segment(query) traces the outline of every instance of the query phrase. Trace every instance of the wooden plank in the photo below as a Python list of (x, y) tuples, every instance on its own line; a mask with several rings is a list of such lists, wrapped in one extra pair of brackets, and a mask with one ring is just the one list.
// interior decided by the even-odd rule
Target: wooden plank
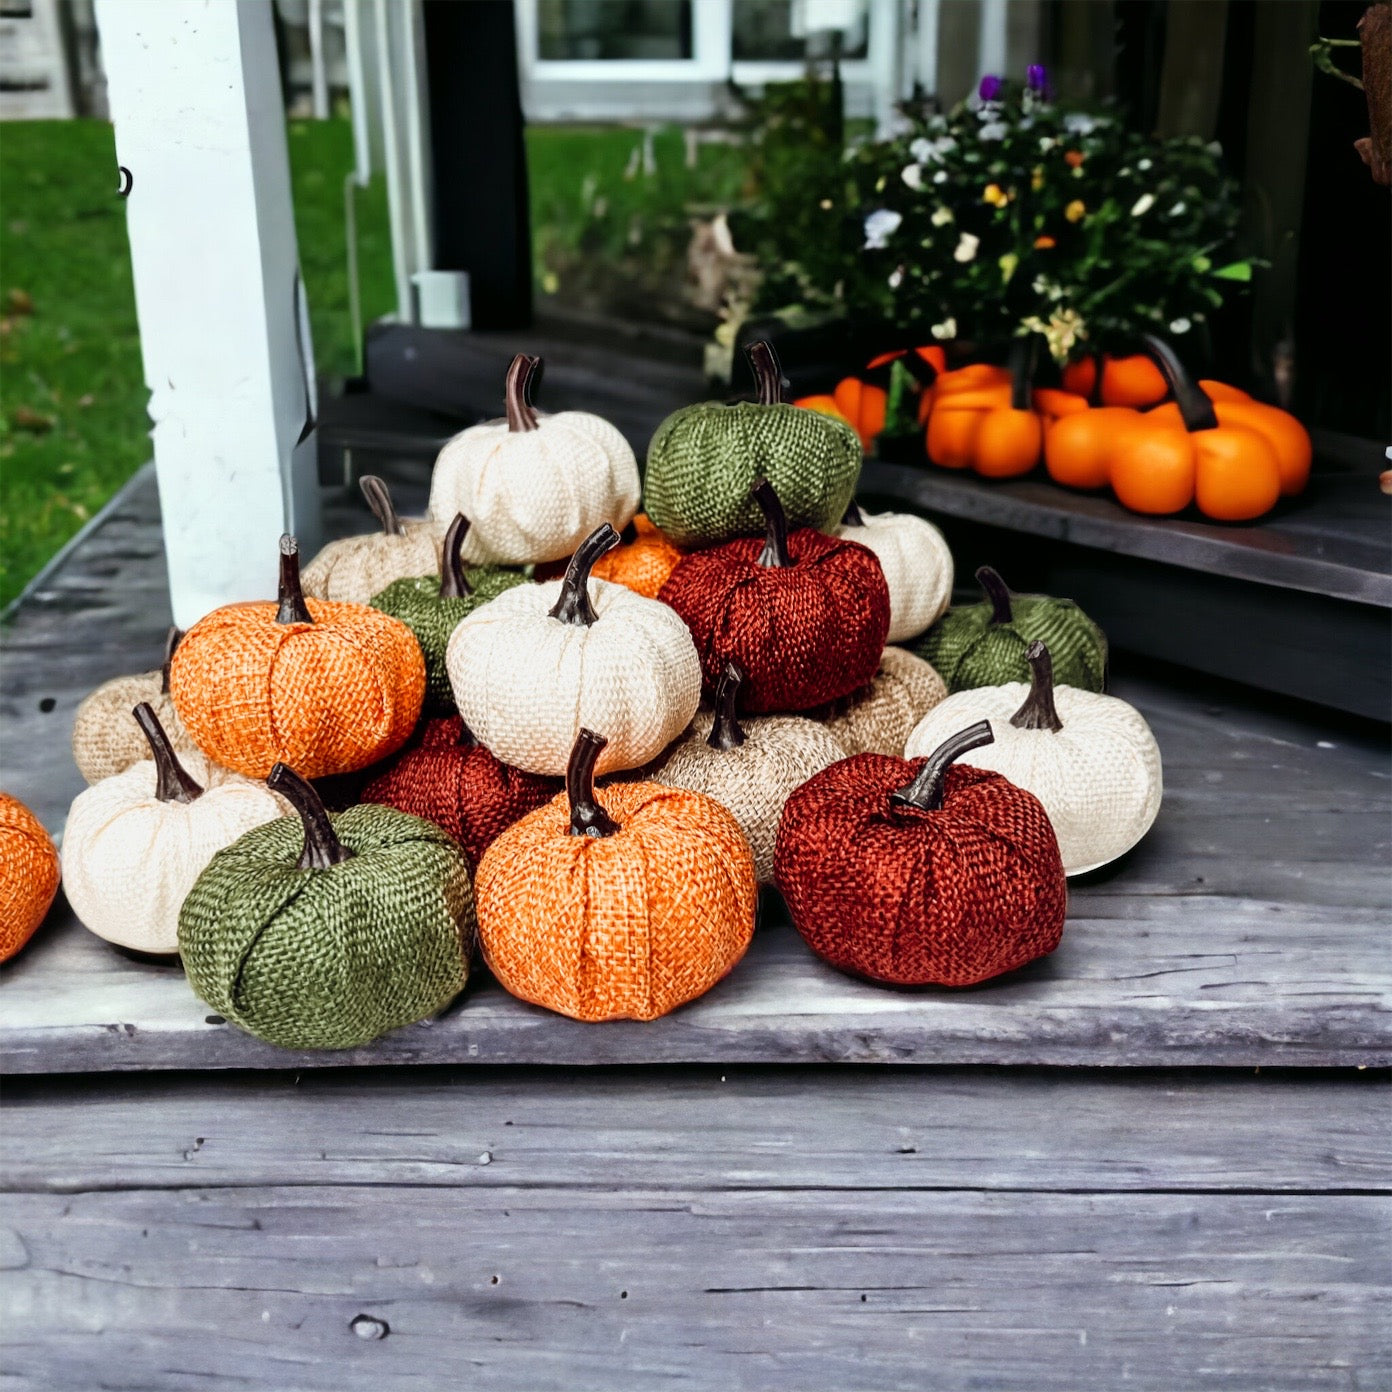
[(989, 1194), (933, 1191), (452, 1189), (379, 1186), (8, 1195), (1, 1206), (6, 1277), (1, 1293), (8, 1388), (276, 1389), (439, 1388), (444, 1368), (467, 1385), (492, 1389), (771, 1388), (1116, 1390), (1384, 1388), (1392, 1374), (1386, 1315), (1388, 1200), (1365, 1196)]
[(1034, 1071), (813, 1068), (798, 1073), (738, 1067), (566, 1070), (371, 1070), (225, 1076), (11, 1079), (0, 1138), (0, 1188), (16, 1192), (76, 1193), (94, 1189), (206, 1189), (260, 1186), (400, 1185), (478, 1188), (927, 1190), (1074, 1192), (1235, 1191), (1345, 1193), (1392, 1190), (1386, 1074)]

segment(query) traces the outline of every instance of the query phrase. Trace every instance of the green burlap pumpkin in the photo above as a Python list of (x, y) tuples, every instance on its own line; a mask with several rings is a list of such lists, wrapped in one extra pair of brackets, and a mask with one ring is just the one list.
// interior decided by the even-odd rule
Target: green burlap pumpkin
[(414, 632), (424, 656), (427, 676), (427, 708), (433, 712), (452, 711), (455, 705), (445, 661), (445, 650), (453, 630), (464, 617), (498, 595), (527, 581), (520, 571), (489, 566), (465, 569), (460, 552), (470, 524), (461, 513), (452, 521), (444, 541), (441, 574), (398, 579), (371, 598), (371, 606), (402, 621)]
[(770, 481), (784, 507), (790, 528), (808, 527), (834, 531), (854, 494), (863, 460), (859, 438), (844, 421), (783, 402), (778, 364), (769, 345), (757, 342), (748, 349), (759, 390), (757, 402), (701, 403), (673, 412), (658, 428), (648, 449), (644, 498), (646, 516), (680, 548), (697, 548), (721, 543), (741, 535), (762, 533), (763, 519), (750, 491), (759, 478)]
[(348, 1048), (368, 1043), (391, 1029), (426, 1018), (444, 1007), (465, 985), (477, 924), (465, 853), (441, 829), (423, 820), (382, 806), (362, 805), (330, 817), (310, 785), (279, 763), (266, 783), (289, 799), (301, 814), (258, 826), (215, 856), (186, 897), (179, 919), (178, 946), (192, 988), (209, 1006), (250, 1033), (277, 1045), (293, 1049)]
[(1035, 639), (1045, 644), (1052, 656), (1055, 682), (1095, 692), (1105, 691), (1108, 660), (1107, 640), (1101, 629), (1072, 601), (1043, 595), (1012, 595), (999, 575), (987, 566), (975, 572), (987, 598), (980, 603), (952, 608), (911, 647), (940, 673), (950, 692), (1031, 680), (1031, 668), (1025, 651)]

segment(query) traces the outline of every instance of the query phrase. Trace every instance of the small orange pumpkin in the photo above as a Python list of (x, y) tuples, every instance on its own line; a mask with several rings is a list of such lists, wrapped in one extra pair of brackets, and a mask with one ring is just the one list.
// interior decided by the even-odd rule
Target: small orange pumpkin
[(623, 543), (599, 558), (591, 572), (592, 576), (620, 584), (647, 598), (654, 598), (684, 554), (642, 513), (638, 513), (621, 534)]
[(231, 604), (213, 611), (190, 629), (174, 653), (170, 677), (171, 698), (189, 736), (211, 760), (249, 777), (264, 778), (277, 763), (285, 763), (310, 779), (362, 769), (399, 748), (413, 732), (425, 696), (426, 670), (420, 646), (407, 624), (363, 604), (305, 599), (301, 588), (297, 542), (285, 535), (280, 542), (279, 601)]
[(1120, 433), (1145, 419), (1141, 413), (1130, 407), (1099, 406), (1056, 418), (1045, 430), (1044, 455), (1047, 472), (1053, 481), (1067, 487), (1090, 490), (1106, 487), (1110, 482), (1111, 457)]
[[(1062, 376), (1064, 389), (1084, 397), (1091, 405), (1118, 406), (1142, 408), (1154, 405), (1164, 400), (1168, 392), (1166, 379), (1153, 360), (1145, 353), (1120, 357), (1093, 354), (1069, 364), (1064, 368)], [(1098, 372), (1099, 356), (1102, 364), (1100, 382)]]
[(1043, 442), (1043, 422), (1033, 408), (1031, 378), (1037, 343), (1033, 337), (1016, 341), (1011, 347), (1008, 386), (997, 380), (998, 368), (976, 374), (977, 387), (940, 386), (927, 426), (926, 441), (928, 457), (943, 468), (971, 469), (985, 477), (1010, 478), (1029, 473), (1038, 464)]
[(31, 811), (15, 798), (0, 792), (0, 961), (7, 961), (23, 947), (44, 919), (56, 893), (60, 879), (59, 856), (48, 834)]
[(809, 408), (845, 421), (855, 430), (864, 450), (869, 450), (874, 440), (883, 431), (887, 398), (886, 389), (855, 377), (846, 377), (839, 382), (830, 394), (819, 394), (798, 399), (793, 403), (798, 406)]

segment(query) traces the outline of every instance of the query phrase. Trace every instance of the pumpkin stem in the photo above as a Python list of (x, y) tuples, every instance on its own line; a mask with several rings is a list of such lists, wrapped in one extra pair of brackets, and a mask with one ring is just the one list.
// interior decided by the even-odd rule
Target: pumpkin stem
[(1020, 708), (1011, 718), (1012, 726), (1021, 729), (1057, 731), (1064, 728), (1054, 702), (1054, 685), (1051, 656), (1046, 645), (1038, 640), (1033, 640), (1026, 649), (1025, 656), (1031, 667), (1030, 691)]
[(173, 655), (184, 635), (184, 631), (178, 627), (171, 625), (167, 632), (166, 637), (164, 656), (161, 668), (161, 694), (168, 694), (170, 689), (170, 677)]
[(1037, 358), (1037, 337), (1031, 333), (1024, 337), (1013, 340), (1008, 355), (1007, 364), (1011, 377), (1011, 409), (1019, 411), (1031, 410), (1033, 382)]
[(461, 553), (463, 544), (471, 525), (470, 520), (461, 513), (457, 513), (450, 524), (444, 539), (440, 588), (439, 593), (441, 598), (465, 598), (473, 593), (466, 579)]
[(890, 802), (927, 811), (938, 811), (943, 805), (945, 776), (948, 768), (957, 758), (973, 749), (993, 743), (994, 738), (989, 721), (982, 720), (951, 737), (930, 754), (912, 782), (890, 794)]
[(766, 526), (765, 544), (755, 563), (761, 566), (772, 568), (788, 568), (793, 564), (788, 551), (788, 531), (786, 514), (772, 485), (765, 479), (759, 479), (751, 490), (751, 494), (764, 514)]
[(622, 828), (597, 801), (594, 784), (595, 768), (599, 756), (608, 743), (606, 738), (587, 729), (581, 729), (571, 752), (566, 773), (566, 788), (571, 814), (568, 834), (600, 838), (615, 834)]
[(1103, 405), (1103, 383), (1105, 364), (1104, 354), (1099, 350), (1091, 354), (1094, 366), (1094, 378), (1091, 390), (1089, 394), (1089, 406), (1096, 407)]
[(783, 378), (780, 364), (772, 345), (762, 340), (747, 345), (746, 352), (754, 377), (757, 391), (756, 400), (761, 405), (781, 404), (787, 399), (783, 389)]
[(507, 372), (505, 388), (506, 415), (509, 431), (514, 432), (534, 431), (538, 428), (537, 414), (532, 403), (532, 390), (539, 381), (542, 364), (540, 357), (519, 353), (513, 359)]
[(389, 536), (399, 536), (404, 534), (404, 528), (396, 511), (388, 489), (385, 483), (379, 476), (367, 475), (360, 480), (360, 488), (369, 507), (381, 526), (383, 534)]
[(1142, 334), (1140, 341), (1146, 353), (1156, 364), (1165, 378), (1181, 415), (1186, 431), (1190, 433), (1217, 428), (1219, 423), (1212, 401), (1187, 371), (1169, 343), (1153, 334)]
[(620, 543), (619, 534), (607, 521), (589, 535), (573, 555), (568, 565), (559, 596), (548, 615), (562, 622), (583, 626), (592, 625), (598, 617), (589, 597), (588, 586), (591, 570), (598, 559)]
[(1011, 592), (997, 572), (992, 567), (984, 566), (975, 571), (975, 577), (992, 606), (993, 610), (991, 621), (992, 625), (1007, 624), (1012, 622), (1013, 617)]
[(277, 761), (266, 780), (267, 787), (287, 798), (300, 816), (304, 831), (304, 847), (297, 863), (298, 868), (326, 870), (353, 857), (355, 853), (343, 844), (336, 835), (330, 818), (318, 793), (308, 781), (283, 763)]
[(192, 803), (205, 791), (184, 769), (152, 707), (146, 702), (141, 702), (133, 708), (132, 714), (142, 731), (150, 747), (157, 770), (155, 797), (162, 802)]
[(280, 624), (303, 623), (313, 623), (312, 616), (308, 610), (301, 583), (298, 543), (295, 537), (285, 534), (280, 539), (279, 605), (275, 621)]
[(860, 527), (866, 525), (864, 517), (860, 510), (856, 501), (853, 497), (848, 504), (841, 520), (843, 526)]
[(717, 684), (714, 700), (715, 713), (712, 728), (706, 742), (712, 748), (727, 751), (740, 747), (746, 741), (746, 735), (737, 718), (737, 705), (739, 689), (746, 674), (734, 660), (727, 662)]

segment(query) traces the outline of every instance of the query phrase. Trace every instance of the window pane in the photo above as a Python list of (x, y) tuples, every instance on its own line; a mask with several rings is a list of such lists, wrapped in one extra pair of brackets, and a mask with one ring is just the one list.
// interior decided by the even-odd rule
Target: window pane
[(543, 60), (610, 60), (619, 59), (658, 60), (690, 59), (693, 55), (691, 0), (538, 0), (539, 54)]
[(823, 57), (831, 54), (830, 29), (841, 31), (843, 58), (864, 58), (867, 53), (867, 0), (734, 0), (732, 16), (732, 50), (735, 61), (801, 61), (808, 56), (809, 36), (813, 37), (812, 56)]

